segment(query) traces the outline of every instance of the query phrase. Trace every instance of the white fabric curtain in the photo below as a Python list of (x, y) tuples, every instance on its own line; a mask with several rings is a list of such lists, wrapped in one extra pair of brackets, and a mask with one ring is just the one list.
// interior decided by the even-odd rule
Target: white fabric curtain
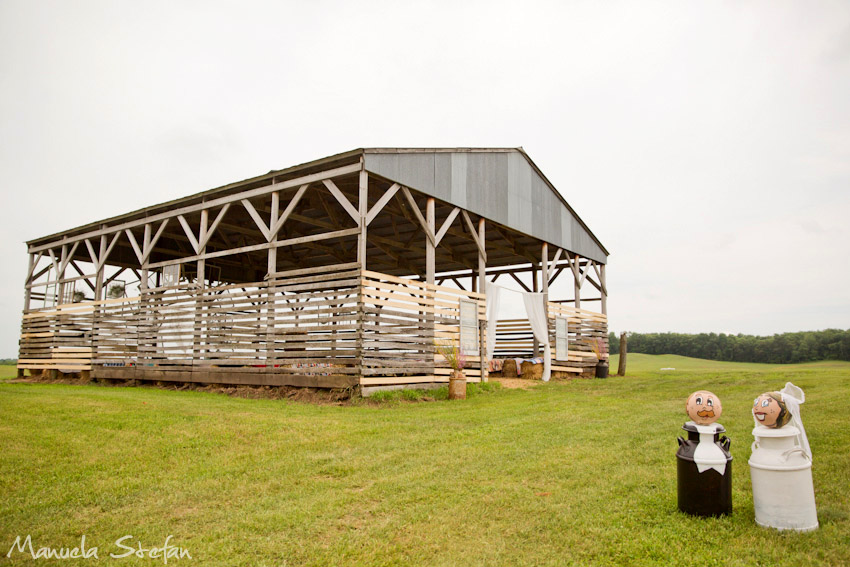
[(544, 300), (545, 296), (541, 293), (523, 293), (523, 299), (528, 317), (534, 336), (544, 347), (544, 368), (542, 378), (543, 382), (548, 382), (551, 375), (551, 351), (548, 334), (548, 325), (545, 302)]
[(486, 355), (488, 359), (492, 359), (496, 343), (496, 329), (500, 305), (500, 297), (503, 288), (491, 282), (486, 282), (486, 307), (487, 329)]

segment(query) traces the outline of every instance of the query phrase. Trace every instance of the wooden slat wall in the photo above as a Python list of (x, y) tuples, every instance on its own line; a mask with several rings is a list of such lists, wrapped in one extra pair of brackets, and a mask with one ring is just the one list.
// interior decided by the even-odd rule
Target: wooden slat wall
[(274, 368), (274, 372), (313, 376), (357, 376), (360, 370), (358, 355), (360, 269), (350, 264), (341, 266), (331, 266), (324, 269), (325, 273), (316, 273), (317, 269), (311, 270), (305, 275), (276, 274), (276, 278), (269, 282), (269, 295), (273, 310), (273, 326), (269, 330), (268, 348), (269, 356), (268, 364)]
[(24, 314), (22, 321), (22, 330), (19, 351), (18, 368), (34, 370), (62, 370), (70, 372), (90, 369), (91, 349), (93, 303), (63, 305), (36, 312)]
[[(607, 348), (608, 342), (608, 335), (607, 316), (600, 313), (568, 306), (563, 304), (548, 302), (548, 309), (549, 336), (553, 359), (553, 365), (561, 365), (574, 368), (579, 368), (583, 371), (590, 371), (595, 367), (597, 360), (591, 349), (591, 341), (598, 338), (603, 340)], [(555, 341), (555, 318), (561, 316), (566, 317), (568, 322), (569, 355), (567, 364), (554, 360), (556, 346)]]
[[(189, 283), (144, 290), (141, 297), (66, 305), (25, 315), (21, 340), (21, 368), (75, 371), (93, 369), (99, 377), (230, 383), (356, 384), (369, 385), (448, 381), (450, 367), (435, 352), (434, 339), (459, 340), (459, 299), (465, 298), (477, 301), (479, 325), (484, 325), (485, 299), (483, 295), (362, 270), (355, 264), (276, 273), (267, 281), (202, 289)], [(469, 381), (481, 380), (480, 356), (469, 356), (466, 374)]]
[(135, 363), (138, 353), (140, 305), (139, 297), (133, 297), (92, 303), (92, 341), (90, 350), (93, 364), (126, 364)]
[[(361, 307), (363, 320), (362, 343), (362, 376), (360, 382), (363, 386), (437, 382), (448, 382), (451, 369), (436, 352), (434, 341), (440, 339), (459, 340), (459, 302), (461, 298), (477, 301), (479, 325), (484, 322), (486, 306), (484, 295), (363, 270)], [(470, 356), (465, 371), (468, 381), (476, 382), (481, 380), (480, 356)]]
[[(591, 348), (591, 340), (601, 337), (608, 345), (607, 328), (607, 317), (600, 313), (549, 302), (548, 307), (550, 341), (553, 369), (574, 369), (566, 371), (588, 371), (594, 367), (597, 362)], [(497, 342), (494, 356), (498, 358), (525, 358), (533, 356), (533, 335), (531, 327), (526, 319), (511, 319), (497, 322)], [(567, 316), (569, 346), (567, 362), (556, 360), (555, 321), (556, 316)]]
[(137, 366), (192, 366), (195, 341), (194, 318), (197, 298), (199, 294), (198, 285), (187, 283), (183, 284), (153, 288), (143, 291), (139, 304), (137, 327)]

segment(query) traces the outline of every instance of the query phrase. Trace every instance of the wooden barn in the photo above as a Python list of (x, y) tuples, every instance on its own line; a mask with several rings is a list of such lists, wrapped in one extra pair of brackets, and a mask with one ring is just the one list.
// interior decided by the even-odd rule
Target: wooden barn
[[(435, 340), (458, 340), (468, 355), (467, 379), (486, 380), (492, 357), (524, 358), (539, 354), (541, 345), (527, 320), (487, 320), (487, 290), (508, 279), (528, 293), (532, 303), (544, 311), (552, 372), (583, 373), (597, 364), (589, 341), (607, 338), (605, 270), (608, 252), (522, 149), (412, 149), (382, 148), (349, 151), (26, 242), (29, 256), (18, 366), (19, 373), (80, 373), (94, 378), (255, 385), (285, 385), (336, 388), (391, 386), (447, 382), (450, 370), (435, 352)], [(549, 298), (549, 288), (562, 274), (572, 279), (571, 297)]]

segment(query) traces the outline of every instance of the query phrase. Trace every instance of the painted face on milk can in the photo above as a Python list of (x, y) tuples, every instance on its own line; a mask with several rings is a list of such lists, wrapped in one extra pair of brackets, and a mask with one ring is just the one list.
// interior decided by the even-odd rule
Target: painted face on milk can
[(688, 415), (693, 422), (700, 425), (709, 425), (719, 419), (722, 413), (722, 406), (718, 397), (712, 393), (707, 391), (698, 391), (691, 394), (686, 403), (686, 410)]
[(774, 392), (770, 392), (761, 395), (754, 400), (753, 413), (759, 425), (771, 428), (780, 428), (787, 424), (790, 420), (790, 415), (785, 404), (781, 400), (781, 394)]

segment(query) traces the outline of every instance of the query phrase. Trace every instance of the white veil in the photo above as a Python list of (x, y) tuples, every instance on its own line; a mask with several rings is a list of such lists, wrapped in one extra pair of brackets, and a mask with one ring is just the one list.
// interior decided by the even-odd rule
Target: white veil
[(800, 406), (805, 400), (804, 392), (798, 387), (788, 382), (780, 392), (787, 409), (791, 415), (791, 424), (799, 429), (800, 435), (797, 436), (801, 446), (810, 459), (812, 458), (812, 453), (803, 424), (800, 411)]

